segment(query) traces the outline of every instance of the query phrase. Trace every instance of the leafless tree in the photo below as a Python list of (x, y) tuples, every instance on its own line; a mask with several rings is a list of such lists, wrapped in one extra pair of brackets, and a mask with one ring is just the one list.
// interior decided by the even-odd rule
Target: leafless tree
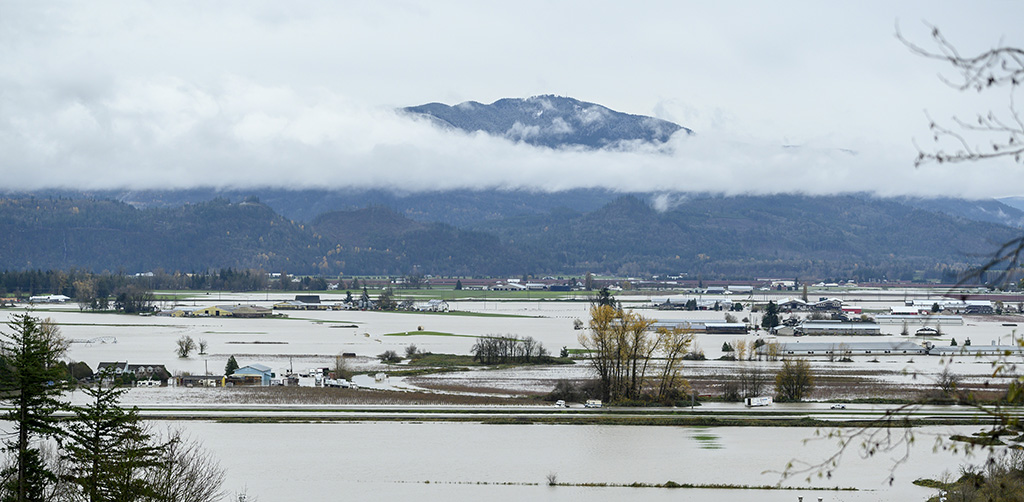
[(196, 348), (196, 343), (189, 335), (184, 335), (178, 339), (176, 343), (176, 352), (180, 358), (188, 358)]
[(759, 366), (742, 367), (738, 373), (739, 393), (743, 398), (763, 395), (771, 380), (767, 371), (763, 368)]
[(170, 429), (167, 433), (165, 449), (159, 466), (149, 472), (149, 480), (158, 495), (156, 499), (165, 502), (211, 502), (221, 500), (225, 494), (223, 487), (225, 472), (217, 460), (196, 441), (187, 437), (179, 429)]

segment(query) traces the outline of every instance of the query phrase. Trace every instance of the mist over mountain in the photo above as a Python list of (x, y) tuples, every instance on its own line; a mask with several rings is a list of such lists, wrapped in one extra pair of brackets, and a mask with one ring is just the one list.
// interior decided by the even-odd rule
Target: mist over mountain
[(469, 133), (480, 131), (496, 136), (533, 145), (554, 148), (577, 146), (595, 149), (620, 147), (636, 141), (657, 144), (666, 142), (673, 134), (683, 130), (685, 134), (693, 134), (691, 130), (674, 123), (652, 117), (628, 114), (612, 110), (604, 106), (567, 97), (545, 95), (522, 99), (514, 98), (501, 99), (489, 104), (470, 101), (451, 106), (439, 103), (433, 103), (403, 108), (406, 113), (424, 117), (442, 127), (454, 128)]
[[(674, 190), (634, 191), (595, 187), (556, 190), (479, 188), (416, 190), (359, 187), (296, 189), (265, 186), (229, 188), (68, 190), (54, 189), (6, 193), (0, 204), (0, 268), (122, 270), (133, 273), (160, 269), (185, 272), (228, 267), (324, 275), (401, 275), (415, 272), (440, 275), (607, 274), (690, 274), (708, 278), (750, 278), (764, 275), (861, 279), (954, 279), (957, 272), (980, 262), (1001, 243), (1018, 236), (1024, 225), (1024, 211), (995, 200), (906, 197), (882, 199), (866, 193), (838, 195), (725, 195)], [(596, 104), (554, 95), (501, 100), (488, 105), (472, 102), (451, 106), (436, 103), (403, 109), (404, 113), (471, 134), (482, 133), (514, 141), (488, 140), (511, 148), (569, 154), (637, 148), (653, 151), (675, 134), (693, 134), (689, 129), (660, 119), (617, 112)], [(644, 176), (631, 165), (619, 169)]]
[(899, 199), (912, 207), (938, 212), (971, 220), (1002, 224), (1014, 227), (1024, 228), (1024, 208), (1012, 206), (1012, 200), (995, 199), (979, 200), (969, 200), (944, 197), (940, 198), (931, 198), (908, 197)]

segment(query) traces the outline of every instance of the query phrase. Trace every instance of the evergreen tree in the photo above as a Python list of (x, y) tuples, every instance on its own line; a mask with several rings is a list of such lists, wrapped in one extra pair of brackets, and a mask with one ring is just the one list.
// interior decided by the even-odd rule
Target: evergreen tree
[(364, 309), (368, 309), (371, 303), (369, 295), (366, 287), (364, 284), (360, 300), (359, 308)]
[(156, 494), (145, 476), (146, 470), (157, 465), (163, 447), (152, 443), (150, 434), (146, 430), (136, 408), (124, 409), (119, 405), (120, 397), (127, 390), (112, 386), (108, 388), (103, 386), (102, 381), (113, 381), (114, 373), (108, 369), (101, 374), (100, 385), (85, 388), (83, 392), (91, 398), (89, 404), (73, 408), (75, 419), (68, 424), (60, 455), (68, 470), (64, 478), (80, 488), (83, 499), (91, 502), (144, 500)]
[(58, 398), (65, 388), (64, 371), (58, 364), (67, 347), (54, 324), (25, 314), (14, 315), (8, 326), (11, 332), (0, 335), (0, 395), (5, 403), (12, 408), (4, 417), (12, 424), (13, 432), (5, 442), (6, 448), (13, 453), (12, 464), (3, 471), (9, 501), (43, 500), (46, 487), (56, 481), (56, 477), (45, 465), (38, 449), (38, 439), (59, 436), (61, 432), (54, 414), (65, 406)]
[(227, 361), (225, 369), (225, 375), (229, 375), (233, 374), (235, 370), (239, 369), (239, 366), (234, 356), (232, 354)]
[(393, 291), (389, 288), (385, 288), (380, 294), (378, 298), (378, 309), (383, 310), (390, 311), (395, 309), (397, 305), (393, 297)]
[(462, 284), (460, 279), (458, 279), (455, 286), (455, 290), (461, 291), (463, 288)]
[(620, 308), (608, 287), (603, 287), (598, 292), (594, 300), (593, 305), (598, 307), (603, 306), (607, 306), (618, 310)]
[(778, 306), (772, 301), (769, 302), (766, 308), (766, 312), (762, 320), (762, 327), (769, 330), (774, 327), (780, 325)]

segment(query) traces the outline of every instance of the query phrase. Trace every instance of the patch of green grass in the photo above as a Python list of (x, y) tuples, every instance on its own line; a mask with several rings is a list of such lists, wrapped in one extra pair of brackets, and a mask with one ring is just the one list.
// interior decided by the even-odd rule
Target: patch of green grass
[(474, 335), (457, 334), (442, 332), (419, 330), (413, 330), (415, 331), (400, 332), (385, 334), (381, 336), (393, 336), (397, 337), (402, 336), (441, 336), (454, 337), (477, 338), (481, 338), (480, 336)]
[(268, 334), (268, 332), (260, 332), (238, 331), (204, 331), (203, 334), (250, 334), (255, 335)]
[(418, 355), (412, 358), (408, 364), (409, 366), (426, 367), (455, 367), (480, 366), (480, 363), (471, 356), (467, 355), (443, 354), (436, 354), (430, 353), (428, 354)]
[(802, 490), (852, 491), (859, 491), (854, 487), (818, 487), (808, 486), (804, 487), (773, 485), (747, 485), (716, 483), (707, 484), (695, 483), (677, 483), (673, 481), (668, 481), (664, 483), (658, 484), (636, 482), (628, 484), (606, 483), (551, 483), (550, 486), (582, 487), (590, 487), (607, 488), (611, 487), (626, 488), (657, 488), (680, 489), (710, 489), (733, 490), (786, 490), (798, 491)]
[(331, 320), (310, 318), (286, 316), (276, 317), (275, 318), (294, 320), (308, 321), (313, 322), (319, 324), (343, 324), (352, 325), (354, 328), (358, 323), (353, 321), (341, 320)]
[(587, 355), (596, 351), (585, 349), (577, 349), (573, 348), (575, 349), (567, 349), (567, 352), (571, 355)]
[(1003, 446), (1006, 444), (997, 438), (989, 436), (973, 436), (953, 435), (948, 438), (952, 441), (958, 441), (980, 446)]
[(53, 324), (57, 326), (86, 326), (109, 327), (154, 328), (158, 327), (165, 328), (169, 327), (174, 328), (180, 327), (179, 325), (167, 324), (142, 324), (120, 323), (78, 323), (58, 322)]
[(416, 311), (403, 311), (397, 310), (395, 311), (385, 311), (389, 313), (404, 314), (437, 315), (435, 316), (457, 316), (476, 317), (499, 318), (536, 318), (540, 316), (533, 316), (514, 314), (491, 313), (487, 313), (460, 311), (436, 312)]

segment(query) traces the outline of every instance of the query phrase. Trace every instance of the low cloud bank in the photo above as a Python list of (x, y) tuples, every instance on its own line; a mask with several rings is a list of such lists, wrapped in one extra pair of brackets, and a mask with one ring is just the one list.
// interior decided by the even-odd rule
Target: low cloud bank
[(327, 90), (267, 86), (228, 76), (211, 88), (172, 78), (117, 81), (101, 93), (64, 92), (59, 89), (9, 88), (0, 101), (4, 116), (0, 121), (0, 190), (28, 190), (44, 188), (98, 189), (245, 188), (389, 188), (408, 191), (478, 188), (509, 188), (548, 191), (592, 187), (651, 192), (694, 191), (733, 194), (872, 192), (881, 195), (929, 195), (983, 197), (1006, 195), (1007, 186), (1024, 186), (1024, 169), (1010, 162), (963, 165), (932, 165), (914, 169), (910, 138), (893, 138), (889, 145), (854, 139), (842, 144), (781, 145), (768, 132), (761, 138), (715, 129), (675, 135), (668, 143), (658, 146), (635, 143), (612, 151), (539, 148), (485, 135), (447, 131), (394, 110), (366, 106)]

